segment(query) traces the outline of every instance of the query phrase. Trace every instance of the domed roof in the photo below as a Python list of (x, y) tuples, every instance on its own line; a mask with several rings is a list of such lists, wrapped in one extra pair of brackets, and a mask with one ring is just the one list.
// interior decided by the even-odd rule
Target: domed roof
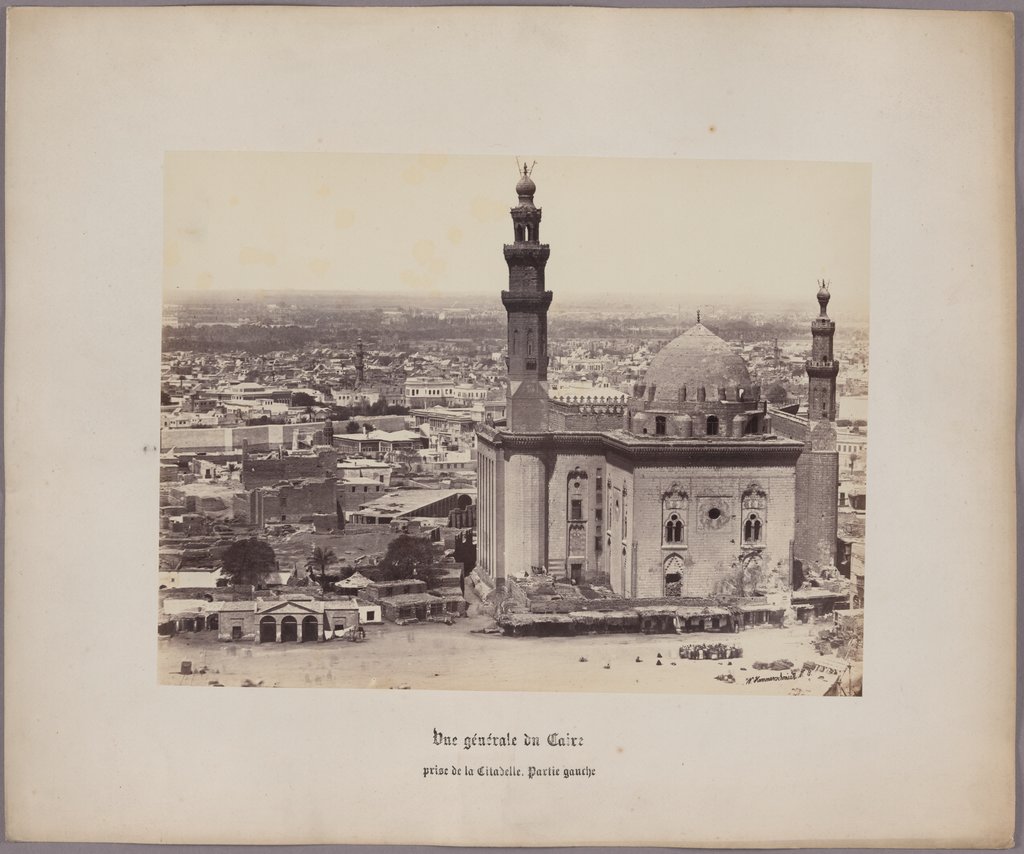
[(689, 400), (694, 401), (698, 388), (705, 387), (708, 399), (714, 399), (720, 388), (751, 388), (751, 380), (745, 361), (725, 342), (700, 322), (662, 348), (653, 359), (646, 373), (644, 384), (649, 390), (652, 385), (656, 387), (653, 402), (654, 407), (676, 408), (680, 399), (679, 390), (687, 387)]
[(516, 185), (516, 191), (519, 197), (521, 203), (527, 203), (531, 201), (536, 190), (536, 186), (531, 177), (532, 169), (527, 164), (523, 163), (521, 167), (521, 173), (518, 181)]
[(523, 175), (515, 186), (515, 191), (519, 198), (519, 204), (534, 205), (534, 194), (537, 193), (537, 185), (529, 175)]

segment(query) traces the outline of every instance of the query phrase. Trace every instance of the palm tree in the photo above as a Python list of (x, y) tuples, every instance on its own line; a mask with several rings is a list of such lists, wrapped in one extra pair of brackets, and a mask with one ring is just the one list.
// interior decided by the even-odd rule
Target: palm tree
[(318, 581), (324, 593), (328, 592), (328, 585), (326, 573), (327, 567), (336, 561), (337, 557), (332, 549), (323, 550), (320, 546), (315, 546), (311, 555), (307, 560), (305, 565), (307, 569), (314, 571), (318, 569), (320, 574)]

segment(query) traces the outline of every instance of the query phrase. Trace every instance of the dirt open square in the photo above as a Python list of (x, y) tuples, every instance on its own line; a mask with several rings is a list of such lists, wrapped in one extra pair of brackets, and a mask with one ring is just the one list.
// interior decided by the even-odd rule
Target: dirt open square
[[(240, 687), (246, 680), (267, 687), (369, 688), (447, 690), (621, 692), (774, 695), (823, 695), (836, 679), (821, 672), (794, 675), (791, 671), (754, 670), (753, 662), (789, 659), (798, 672), (805, 661), (820, 659), (812, 643), (819, 626), (799, 624), (789, 628), (759, 627), (736, 634), (696, 633), (681, 635), (606, 634), (569, 637), (509, 637), (472, 631), (492, 622), (481, 615), (458, 620), (454, 625), (434, 624), (368, 626), (363, 644), (337, 640), (320, 643), (263, 644), (220, 642), (211, 631), (160, 639), (158, 671), (162, 684), (206, 686), (215, 681), (226, 687)], [(742, 647), (743, 657), (726, 661), (679, 659), (680, 645), (730, 643)], [(206, 667), (206, 673), (181, 676), (181, 661), (190, 661), (193, 671)], [(736, 682), (722, 682), (715, 677), (731, 672)]]

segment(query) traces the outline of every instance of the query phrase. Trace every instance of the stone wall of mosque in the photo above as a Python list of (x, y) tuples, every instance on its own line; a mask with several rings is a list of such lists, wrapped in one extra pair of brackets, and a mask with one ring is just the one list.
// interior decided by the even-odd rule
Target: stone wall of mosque
[[(666, 575), (679, 577), (681, 596), (707, 596), (719, 593), (752, 595), (754, 587), (766, 584), (773, 573), (787, 586), (791, 576), (790, 557), (796, 522), (796, 475), (792, 465), (751, 465), (719, 468), (710, 466), (664, 467), (638, 467), (633, 474), (634, 492), (632, 497), (633, 529), (630, 542), (635, 544), (635, 583), (625, 593), (641, 598), (666, 596)], [(671, 517), (681, 523), (681, 529), (666, 530)]]
[(547, 481), (547, 508), (548, 534), (546, 567), (551, 574), (571, 576), (576, 565), (579, 580), (591, 581), (604, 572), (601, 565), (604, 550), (602, 537), (604, 529), (605, 458), (601, 453), (559, 453), (554, 458)]
[(504, 466), (504, 566), (506, 575), (523, 575), (545, 564), (545, 541), (546, 513), (545, 500), (546, 478), (544, 462), (540, 454), (512, 453), (507, 456)]

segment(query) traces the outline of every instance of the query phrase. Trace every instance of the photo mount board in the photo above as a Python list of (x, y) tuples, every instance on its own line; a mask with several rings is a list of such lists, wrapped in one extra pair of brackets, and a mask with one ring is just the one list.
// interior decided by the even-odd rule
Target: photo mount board
[[(885, 10), (353, 9), (231, 8), (16, 9), (8, 11), (7, 236), (5, 685), (7, 825), (11, 839), (201, 843), (590, 844), (745, 846), (827, 845), (996, 846), (1009, 844), (1013, 829), (1015, 288), (1013, 212), (1013, 24), (1009, 14)], [(153, 644), (158, 428), (153, 401), (159, 366), (164, 154), (182, 150), (335, 151), (865, 162), (872, 168), (871, 297), (872, 510), (866, 539), (873, 600), (868, 610), (865, 696), (849, 702), (738, 698), (345, 691), (199, 692), (155, 685)], [(424, 777), (424, 768), (454, 760), (431, 742), (434, 728), (458, 735), (570, 733), (584, 739), (572, 762), (597, 771), (585, 778)], [(483, 765), (530, 764), (530, 756), (456, 747)], [(62, 567), (60, 583), (41, 587), (39, 572)], [(339, 796), (334, 780), (355, 773), (359, 782)]]

